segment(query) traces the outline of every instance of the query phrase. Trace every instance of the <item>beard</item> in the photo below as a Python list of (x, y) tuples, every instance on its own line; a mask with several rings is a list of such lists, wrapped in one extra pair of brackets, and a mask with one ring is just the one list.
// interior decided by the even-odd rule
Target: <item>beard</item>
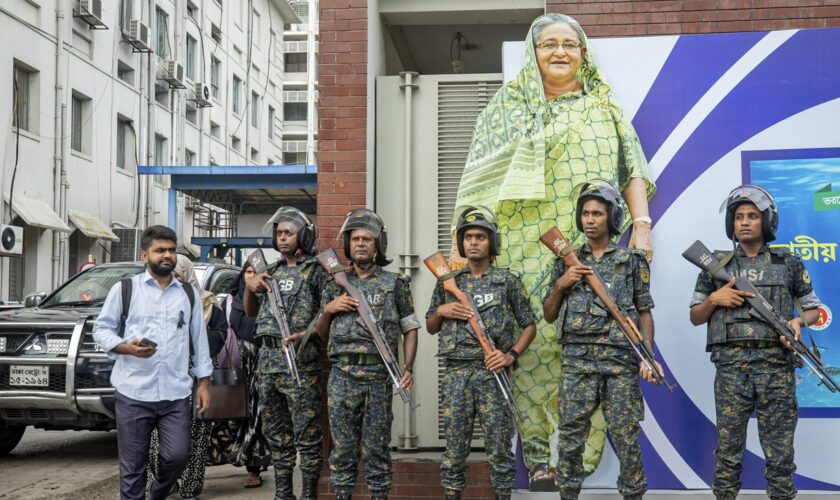
[(148, 265), (150, 271), (156, 275), (163, 277), (168, 276), (174, 271), (175, 265), (174, 263), (167, 261), (162, 261), (158, 263), (149, 262)]

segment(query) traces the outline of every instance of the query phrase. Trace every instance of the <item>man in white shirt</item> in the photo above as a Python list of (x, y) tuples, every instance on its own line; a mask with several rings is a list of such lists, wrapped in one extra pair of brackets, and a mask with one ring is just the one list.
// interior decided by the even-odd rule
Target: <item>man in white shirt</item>
[[(147, 270), (131, 278), (130, 304), (123, 323), (122, 282), (112, 286), (94, 327), (94, 339), (115, 362), (110, 381), (115, 388), (121, 499), (126, 500), (142, 500), (145, 496), (146, 476), (151, 430), (157, 426), (160, 438), (161, 470), (151, 488), (151, 499), (163, 499), (168, 494), (188, 460), (191, 413), (189, 403), (193, 382), (190, 373), (199, 380), (194, 403), (200, 413), (209, 408), (209, 377), (213, 371), (202, 308), (193, 306), (183, 283), (171, 276), (175, 266), (177, 237), (173, 230), (164, 226), (152, 226), (145, 230), (141, 239), (142, 257)], [(191, 295), (197, 298), (198, 292), (193, 289)], [(191, 349), (193, 366), (190, 368)]]

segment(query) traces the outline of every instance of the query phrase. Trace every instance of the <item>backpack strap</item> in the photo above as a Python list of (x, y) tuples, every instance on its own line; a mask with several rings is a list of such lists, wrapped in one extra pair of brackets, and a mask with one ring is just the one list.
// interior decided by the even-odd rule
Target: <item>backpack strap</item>
[(193, 357), (195, 350), (194, 352), (192, 337), (192, 316), (195, 305), (196, 299), (195, 294), (195, 290), (190, 283), (183, 283), (182, 287), (189, 301), (190, 305), (190, 313), (188, 323), (189, 346), (190, 350), (190, 356)]
[(126, 322), (130, 308), (132, 293), (132, 287), (133, 285), (131, 277), (127, 278), (120, 279), (121, 291), (121, 302), (122, 310), (118, 326), (117, 334), (120, 338), (124, 337)]

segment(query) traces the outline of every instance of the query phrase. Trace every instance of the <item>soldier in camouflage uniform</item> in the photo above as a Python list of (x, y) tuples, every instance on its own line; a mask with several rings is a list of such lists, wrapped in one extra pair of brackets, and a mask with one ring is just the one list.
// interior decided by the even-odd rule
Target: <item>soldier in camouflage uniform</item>
[[(358, 302), (329, 278), (322, 292), (323, 313), (318, 320), (316, 328), (320, 335), (329, 335), (329, 356), (333, 364), (327, 384), (330, 428), (334, 446), (330, 456), (331, 480), (339, 500), (349, 499), (357, 477), (360, 454), (364, 458), (366, 480), (372, 499), (386, 499), (391, 485), (391, 461), (389, 448), (391, 437), (393, 386), (369, 332), (359, 323)], [(343, 237), (344, 253), (353, 266), (346, 271), (349, 281), (364, 293), (393, 353), (398, 353), (398, 342), (402, 335), (405, 364), (401, 386), (408, 390), (413, 383), (412, 371), (417, 345), (417, 330), (420, 326), (414, 310), (409, 277), (382, 269), (390, 262), (386, 257), (387, 233), (384, 224), (378, 215), (366, 208), (350, 211), (339, 233)]]
[(515, 473), (512, 443), (515, 427), (500, 389), (490, 371), (507, 370), (534, 339), (536, 317), (531, 307), (528, 294), (518, 276), (507, 269), (490, 265), (499, 250), (498, 229), (493, 212), (482, 207), (465, 207), (456, 226), (456, 240), (460, 256), (467, 259), (467, 266), (456, 272), (454, 279), (459, 289), (472, 298), (486, 327), (486, 335), (493, 340), (497, 349), (486, 356), (474, 334), (467, 329), (472, 313), (470, 308), (462, 304), (444, 290), (440, 282), (436, 285), (426, 317), (427, 330), (432, 334), (440, 332), (438, 356), (442, 358), (445, 372), (442, 381), (444, 427), (447, 444), (441, 465), (441, 481), (447, 500), (459, 500), (466, 485), (464, 475), (471, 444), (474, 422), (477, 416), (484, 431), (491, 479), (497, 499), (510, 499)]
[(620, 246), (611, 241), (611, 236), (618, 236), (623, 218), (622, 198), (617, 188), (609, 181), (595, 180), (580, 185), (576, 190), (576, 225), (586, 238), (586, 242), (577, 252), (581, 264), (568, 267), (559, 259), (555, 262), (551, 282), (555, 284), (544, 299), (544, 312), (547, 322), (557, 322), (559, 341), (563, 346), (561, 387), (558, 400), (560, 421), (559, 430), (559, 455), (556, 480), (562, 499), (574, 499), (578, 497), (584, 479), (583, 450), (590, 428), (590, 418), (601, 403), (607, 423), (607, 428), (620, 463), (620, 471), (617, 484), (619, 492), (625, 499), (640, 499), (647, 489), (639, 441), (640, 423), (644, 416), (644, 406), (638, 376), (654, 384), (655, 378), (644, 363), (640, 363), (620, 328), (585, 281), (585, 277), (597, 271), (609, 287), (617, 303), (640, 329), (652, 349), (654, 331), (651, 310), (654, 306), (650, 291), (650, 273), (644, 252)]
[[(753, 318), (744, 299), (751, 295), (733, 288), (735, 280), (725, 283), (716, 282), (703, 271), (698, 277), (691, 303), (690, 320), (695, 325), (707, 323), (707, 349), (716, 368), (715, 393), (718, 447), (715, 453), (717, 460), (712, 486), (717, 499), (734, 500), (740, 489), (748, 422), (753, 410), (757, 416), (759, 436), (766, 462), (767, 495), (772, 499), (790, 499), (798, 493), (792, 481), (795, 469), (793, 448), (798, 406), (796, 397), (793, 356), (786, 348), (788, 343), (773, 332), (769, 325)], [(799, 301), (801, 316), (810, 324), (817, 320), (819, 300), (813, 291), (808, 273), (800, 259), (784, 249), (768, 248), (767, 243), (774, 240), (778, 222), (778, 210), (770, 194), (759, 186), (743, 185), (732, 191), (720, 209), (726, 210), (725, 227), (727, 235), (737, 245), (732, 252), (716, 251), (716, 255), (728, 272), (751, 282), (780, 315), (787, 319), (799, 338), (800, 318), (793, 318), (794, 304)]]
[[(315, 239), (314, 226), (302, 212), (292, 207), (281, 207), (266, 224), (266, 232), (270, 230), (273, 235), (273, 247), (283, 255), (263, 273), (249, 279), (243, 301), (245, 312), (250, 316), (256, 315), (255, 337), (261, 342), (257, 370), (259, 401), (263, 422), (263, 432), (269, 442), (275, 472), (276, 500), (294, 499), (292, 477), (298, 452), (303, 482), (301, 499), (313, 500), (317, 498), (318, 479), (322, 466), (322, 430), (320, 425), (321, 383), (320, 340), (306, 332), (319, 310), (320, 285), (325, 274), (312, 256)], [(297, 351), (297, 367), (302, 384), (299, 388), (289, 369), (279, 328), (264, 293), (268, 286), (265, 280), (270, 276), (275, 278), (283, 299), (292, 340)]]

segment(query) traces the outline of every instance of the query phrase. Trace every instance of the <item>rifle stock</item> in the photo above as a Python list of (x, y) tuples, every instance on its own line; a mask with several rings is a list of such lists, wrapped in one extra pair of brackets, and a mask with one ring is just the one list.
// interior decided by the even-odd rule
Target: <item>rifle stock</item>
[[(441, 283), (444, 290), (452, 295), (463, 305), (470, 308), (473, 316), (467, 321), (485, 354), (490, 354), (495, 350), (495, 346), (491, 338), (487, 336), (485, 326), (481, 318), (474, 301), (457, 287), (454, 278), (448, 276), (452, 271), (444, 255), (440, 251), (426, 258), (424, 262), (431, 272)], [(521, 422), (524, 421), (524, 416), (514, 403), (512, 384), (507, 371), (492, 372), (505, 400), (510, 414)]]
[[(800, 339), (796, 339), (795, 331), (789, 324), (760, 293), (751, 282), (736, 276), (734, 288), (743, 291), (751, 293), (754, 297), (745, 297), (746, 302), (751, 306), (750, 314), (757, 319), (766, 323), (780, 336), (784, 336), (793, 348), (793, 352), (797, 355), (814, 375), (832, 392), (840, 392), (840, 387), (823, 367), (821, 356), (818, 349), (809, 347)], [(699, 240), (693, 243), (682, 255), (687, 260), (708, 273), (714, 271), (712, 276), (716, 281), (729, 282), (733, 277), (720, 263), (713, 253)]]
[[(587, 284), (604, 305), (611, 316), (617, 323), (636, 354), (652, 373), (657, 383), (662, 385), (672, 392), (674, 388), (655, 367), (655, 356), (636, 325), (624, 312), (618, 305), (616, 300), (598, 272), (593, 267), (592, 272), (584, 277)], [(568, 267), (582, 264), (568, 241), (558, 228), (554, 227), (541, 236), (540, 241), (554, 252), (564, 263)]]
[(418, 406), (411, 399), (407, 391), (400, 384), (403, 377), (403, 373), (395, 356), (388, 345), (384, 333), (376, 322), (376, 318), (370, 306), (364, 293), (350, 282), (342, 266), (334, 249), (329, 249), (317, 254), (316, 259), (321, 266), (332, 275), (335, 282), (353, 298), (359, 302), (358, 313), (362, 324), (371, 336), (384, 365), (403, 402), (416, 411)]

